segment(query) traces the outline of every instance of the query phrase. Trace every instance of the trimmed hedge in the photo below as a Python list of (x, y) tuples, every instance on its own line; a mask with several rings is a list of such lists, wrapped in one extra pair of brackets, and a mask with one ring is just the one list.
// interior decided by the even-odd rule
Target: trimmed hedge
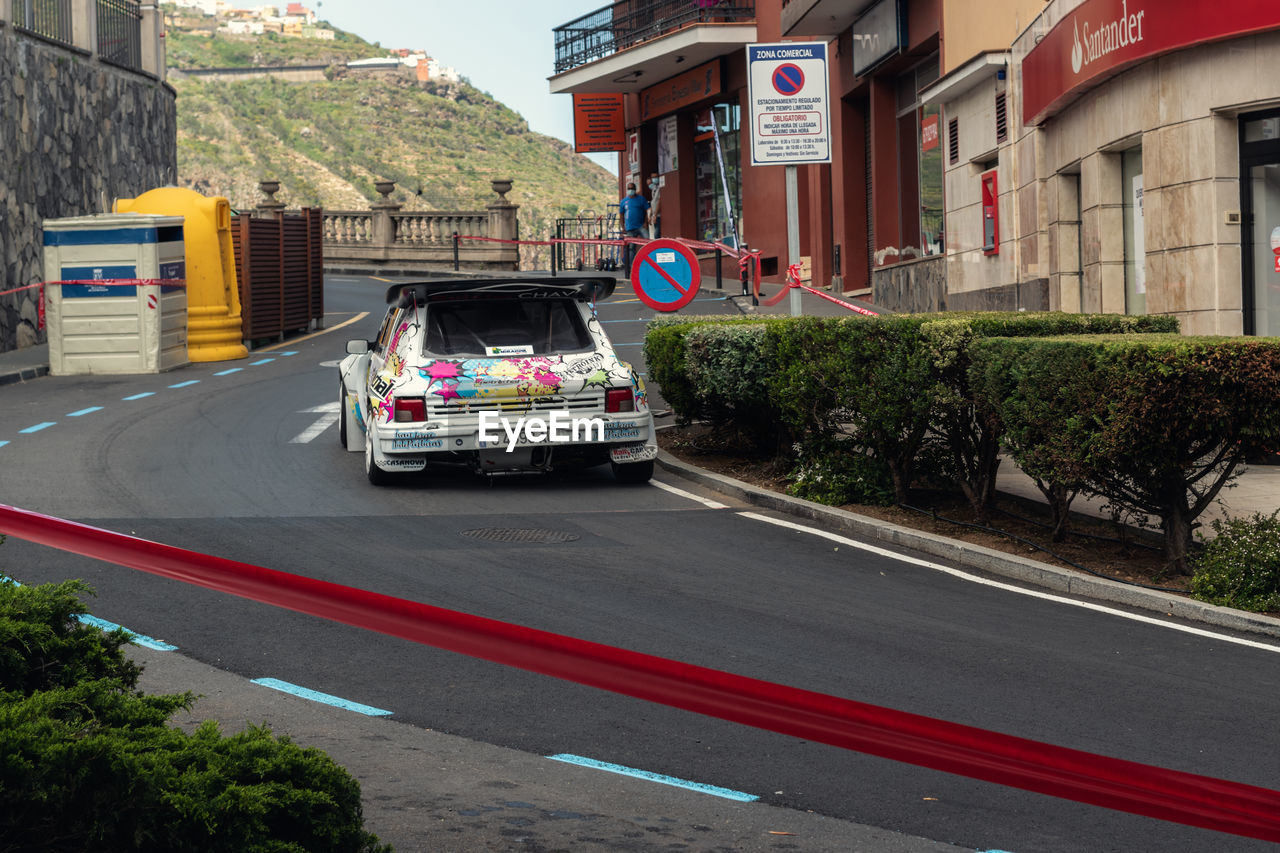
[(1006, 338), (977, 341), (973, 346), (974, 382), (986, 402), (1002, 399), (998, 409), (1010, 436), (1006, 443), (1014, 457), (1037, 476), (1056, 483), (1076, 484), (1122, 508), (1160, 517), (1170, 569), (1185, 575), (1195, 519), (1209, 506), (1249, 454), (1276, 450), (1280, 441), (1280, 339), (1147, 336), (1106, 336), (1034, 340)]
[(0, 848), (36, 851), (118, 850), (123, 851), (369, 851), (390, 850), (363, 829), (359, 783), (322, 751), (302, 748), (259, 727), (225, 738), (211, 721), (190, 736), (166, 724), (173, 713), (192, 704), (192, 694), (147, 696), (136, 690), (140, 669), (125, 659), (122, 648), (131, 635), (119, 629), (106, 633), (78, 621), (87, 611), (77, 596), (89, 591), (81, 581), (31, 587), (0, 581)]

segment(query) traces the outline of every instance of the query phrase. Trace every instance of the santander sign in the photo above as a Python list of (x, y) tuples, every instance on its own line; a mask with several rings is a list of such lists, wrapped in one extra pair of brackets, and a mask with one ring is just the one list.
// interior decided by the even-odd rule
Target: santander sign
[(1083, 25), (1084, 34), (1082, 43), (1080, 29), (1073, 17), (1074, 40), (1070, 58), (1073, 73), (1079, 74), (1083, 67), (1117, 50), (1143, 41), (1142, 27), (1146, 11), (1142, 10), (1130, 15), (1128, 11), (1127, 0), (1123, 0), (1120, 17), (1091, 26), (1087, 19)]
[(1021, 61), (1023, 124), (1034, 125), (1061, 109), (1083, 91), (1149, 58), (1195, 45), (1280, 29), (1280, 2), (1276, 0), (1231, 0), (1210, 10), (1206, 0), (1084, 0), (1046, 33), (1039, 33), (1034, 24), (1023, 37), (1036, 40)]

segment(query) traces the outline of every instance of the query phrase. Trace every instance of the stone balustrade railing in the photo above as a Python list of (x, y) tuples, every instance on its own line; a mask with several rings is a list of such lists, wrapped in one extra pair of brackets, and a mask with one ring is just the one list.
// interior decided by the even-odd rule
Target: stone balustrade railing
[[(505, 194), (512, 187), (509, 180), (494, 180), (492, 186), (499, 200), (480, 211), (444, 211), (404, 212), (389, 197), (396, 184), (387, 180), (375, 184), (382, 197), (366, 211), (324, 211), (322, 217), (325, 270), (378, 273), (461, 269), (511, 271), (519, 269), (518, 232), (516, 218), (518, 206), (506, 202)], [(273, 198), (279, 187), (278, 182), (266, 181), (260, 185), (268, 200), (257, 208), (265, 214), (285, 207)]]

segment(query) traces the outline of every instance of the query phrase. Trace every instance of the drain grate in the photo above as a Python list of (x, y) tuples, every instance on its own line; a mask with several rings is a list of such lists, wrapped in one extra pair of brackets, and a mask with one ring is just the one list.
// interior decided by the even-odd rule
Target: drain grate
[(462, 531), (462, 535), (485, 541), (496, 542), (507, 542), (527, 544), (557, 544), (575, 541), (580, 538), (577, 534), (561, 531), (542, 529), (512, 528), (477, 528)]

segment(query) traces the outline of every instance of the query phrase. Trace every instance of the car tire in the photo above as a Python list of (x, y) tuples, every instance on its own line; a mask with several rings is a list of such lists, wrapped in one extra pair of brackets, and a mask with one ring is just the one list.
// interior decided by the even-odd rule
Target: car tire
[(379, 467), (374, 459), (373, 443), (375, 439), (371, 435), (367, 435), (365, 450), (365, 470), (367, 478), (372, 485), (381, 486), (387, 485), (392, 482), (393, 475)]
[(629, 463), (621, 463), (611, 462), (613, 474), (617, 482), (624, 484), (641, 484), (649, 482), (653, 475), (654, 469), (653, 459), (641, 462)]
[(345, 450), (350, 449), (348, 448), (347, 421), (347, 408), (348, 404), (345, 386), (340, 381), (339, 394), (339, 405), (338, 432), (341, 447)]

